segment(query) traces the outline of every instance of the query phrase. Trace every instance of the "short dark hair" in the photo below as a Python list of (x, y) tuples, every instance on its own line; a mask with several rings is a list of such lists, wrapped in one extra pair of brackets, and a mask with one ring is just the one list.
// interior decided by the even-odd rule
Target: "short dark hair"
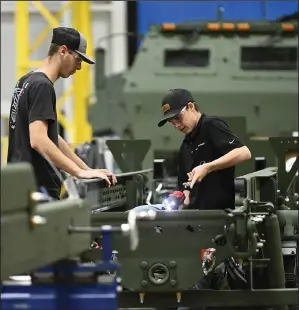
[(54, 43), (51, 43), (51, 44), (48, 51), (48, 56), (52, 56), (56, 54), (57, 53), (59, 48), (60, 48), (60, 46)]

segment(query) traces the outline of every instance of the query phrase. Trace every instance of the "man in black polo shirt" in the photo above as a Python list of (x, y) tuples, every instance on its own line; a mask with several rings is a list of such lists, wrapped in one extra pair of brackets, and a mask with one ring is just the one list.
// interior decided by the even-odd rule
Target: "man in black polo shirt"
[[(185, 199), (182, 207), (190, 209), (198, 209), (205, 210), (234, 208), (235, 202), (235, 188), (234, 184), (235, 174), (235, 165), (252, 158), (249, 150), (229, 129), (226, 123), (218, 117), (206, 115), (200, 112), (190, 92), (184, 89), (171, 89), (162, 100), (162, 109), (164, 116), (157, 126), (161, 127), (167, 122), (171, 124), (185, 136), (181, 145), (179, 152), (179, 164), (178, 189), (185, 193)], [(161, 211), (166, 210), (162, 204), (146, 205), (135, 208), (136, 212), (151, 209)]]
[(9, 130), (8, 163), (27, 162), (32, 164), (36, 178), (38, 187), (42, 187), (48, 192), (51, 197), (58, 199), (60, 198), (61, 181), (55, 171), (55, 167), (64, 171), (77, 178), (89, 179), (92, 178), (103, 178), (110, 186), (110, 181), (107, 176), (111, 176), (114, 184), (116, 181), (115, 176), (111, 173), (104, 169), (90, 169), (71, 149), (63, 138), (58, 135), (58, 127), (56, 105), (56, 95), (54, 87), (54, 83), (60, 78), (67, 78), (80, 70), (82, 61), (91, 64), (95, 63), (85, 54), (87, 43), (83, 35), (73, 28), (62, 27), (54, 28), (51, 44), (46, 58), (40, 68), (27, 74), (20, 78), (15, 87), (12, 99), (9, 122)]
[[(235, 189), (234, 185), (235, 171), (235, 165), (251, 158), (251, 154), (248, 148), (240, 142), (237, 136), (232, 133), (225, 122), (219, 118), (214, 116), (210, 116), (200, 113), (190, 92), (184, 89), (173, 89), (162, 99), (162, 109), (164, 116), (157, 126), (162, 127), (167, 121), (171, 124), (185, 136), (179, 151), (179, 166), (178, 185), (180, 190), (184, 191), (186, 198), (184, 205), (191, 209), (218, 209), (233, 208), (235, 203)], [(186, 191), (186, 186), (191, 189)]]
[[(225, 122), (219, 118), (214, 116), (210, 116), (200, 113), (190, 92), (184, 89), (171, 89), (162, 100), (162, 109), (164, 116), (157, 126), (161, 127), (167, 122), (171, 124), (185, 136), (179, 151), (179, 164), (178, 189), (184, 192), (185, 200), (182, 206), (191, 209), (211, 210), (216, 209), (234, 208), (235, 202), (235, 189), (234, 185), (235, 171), (235, 165), (251, 158), (251, 154), (248, 148), (241, 143), (237, 136), (232, 133)], [(195, 288), (200, 289), (208, 289), (212, 287), (212, 282), (213, 274), (210, 274), (199, 280)], [(141, 206), (134, 208), (138, 212), (148, 210), (167, 211), (166, 206), (162, 204)], [(177, 310), (186, 310), (189, 308), (180, 308)], [(217, 267), (220, 271), (223, 268)]]

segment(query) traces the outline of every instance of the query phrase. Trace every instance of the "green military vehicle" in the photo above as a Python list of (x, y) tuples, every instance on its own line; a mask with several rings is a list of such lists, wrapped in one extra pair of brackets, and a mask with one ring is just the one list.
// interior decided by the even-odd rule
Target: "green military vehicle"
[[(219, 116), (226, 120), (232, 129), (251, 149), (253, 157), (265, 157), (268, 165), (276, 165), (276, 159), (267, 138), (273, 136), (292, 136), (298, 127), (298, 22), (264, 22), (234, 23), (229, 22), (170, 24), (152, 26), (143, 41), (133, 64), (129, 70), (120, 75), (105, 77), (103, 73), (104, 54), (102, 49), (97, 51), (98, 57), (96, 84), (97, 103), (90, 108), (90, 121), (95, 131), (112, 127), (121, 138), (138, 139), (150, 139), (156, 157), (168, 157), (167, 153), (178, 149), (183, 136), (169, 125), (162, 128), (156, 127), (162, 113), (160, 106), (163, 95), (171, 88), (186, 88), (191, 91), (201, 112)], [(250, 173), (254, 168), (254, 159), (249, 163), (245, 163), (238, 168), (237, 174)]]

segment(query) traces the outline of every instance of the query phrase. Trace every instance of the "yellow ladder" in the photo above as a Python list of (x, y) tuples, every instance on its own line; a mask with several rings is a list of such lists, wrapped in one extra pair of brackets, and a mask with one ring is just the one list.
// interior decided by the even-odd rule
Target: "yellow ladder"
[[(93, 45), (93, 40), (91, 28), (91, 24), (90, 1), (69, 1), (63, 4), (61, 8), (56, 14), (52, 14), (43, 3), (44, 1), (17, 1), (15, 13), (16, 39), (16, 62), (17, 78), (27, 73), (30, 69), (38, 67), (42, 62), (38, 60), (31, 60), (30, 57), (44, 41), (50, 31), (54, 28), (60, 26), (60, 21), (66, 11), (71, 9), (72, 23), (70, 26), (83, 33), (87, 40), (87, 54), (93, 57), (94, 52)], [(75, 74), (73, 78), (73, 84), (57, 101), (57, 109), (58, 119), (60, 123), (72, 138), (67, 142), (78, 144), (86, 141), (90, 141), (92, 137), (92, 130), (87, 118), (89, 100), (92, 90), (91, 67), (83, 62), (82, 69)], [(48, 24), (40, 33), (32, 44), (29, 43), (30, 36), (29, 25), (30, 18), (29, 13), (29, 8), (30, 2), (43, 17)], [(66, 100), (71, 94), (73, 97), (73, 113), (72, 122), (68, 121), (67, 118), (62, 115), (61, 110)], [(46, 43), (50, 45), (50, 42)]]

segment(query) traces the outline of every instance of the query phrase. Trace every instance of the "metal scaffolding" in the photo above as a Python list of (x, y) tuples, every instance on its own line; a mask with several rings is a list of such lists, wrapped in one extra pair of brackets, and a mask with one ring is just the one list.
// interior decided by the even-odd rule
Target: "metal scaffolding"
[[(32, 68), (37, 68), (42, 62), (38, 60), (31, 60), (30, 57), (44, 41), (51, 30), (60, 25), (60, 20), (66, 11), (70, 9), (72, 18), (72, 27), (83, 33), (86, 38), (88, 43), (87, 48), (87, 54), (93, 57), (94, 52), (93, 45), (93, 39), (91, 29), (91, 24), (90, 1), (60, 1), (63, 3), (60, 10), (56, 14), (52, 14), (44, 5), (41, 1), (16, 1), (15, 19), (16, 33), (16, 61), (17, 79), (26, 73)], [(69, 134), (71, 138), (68, 142), (76, 144), (91, 140), (92, 136), (92, 130), (88, 120), (88, 109), (89, 99), (92, 91), (91, 76), (91, 67), (82, 62), (82, 69), (75, 74), (73, 78), (73, 84), (57, 101), (57, 114), (60, 123)], [(30, 2), (43, 17), (48, 24), (41, 32), (32, 44), (30, 44), (29, 9)], [(72, 121), (70, 121), (60, 112), (66, 100), (72, 95), (73, 109)]]

